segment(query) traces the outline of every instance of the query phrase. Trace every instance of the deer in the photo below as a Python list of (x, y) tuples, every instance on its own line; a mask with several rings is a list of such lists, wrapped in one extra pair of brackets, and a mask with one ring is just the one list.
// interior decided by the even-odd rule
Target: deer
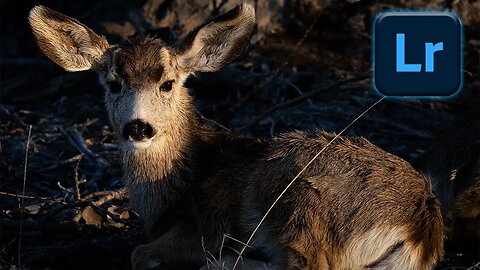
[(479, 253), (480, 233), (480, 123), (479, 119), (480, 111), (478, 104), (478, 97), (472, 96), (461, 104), (467, 103), (466, 108), (462, 105), (462, 113), (457, 113), (455, 120), (450, 124), (445, 126), (435, 134), (430, 147), (415, 160), (411, 165), (426, 176), (432, 183), (433, 190), (441, 204), (441, 208), (444, 219), (444, 225), (446, 229), (447, 245), (460, 249), (459, 253), (468, 253), (477, 258)]
[(255, 138), (226, 131), (218, 131), (202, 123), (196, 113), (194, 101), (184, 83), (189, 76), (197, 72), (214, 72), (227, 65), (244, 53), (255, 27), (255, 10), (250, 4), (240, 4), (234, 8), (201, 24), (178, 41), (169, 43), (150, 37), (129, 40), (113, 45), (79, 21), (43, 6), (34, 6), (29, 15), (29, 23), (41, 51), (51, 60), (69, 72), (94, 70), (105, 89), (105, 104), (111, 126), (117, 135), (122, 160), (123, 180), (128, 190), (130, 205), (142, 218), (148, 242), (135, 248), (131, 256), (133, 269), (197, 269), (205, 263), (206, 251), (217, 256), (226, 234), (233, 248), (237, 242), (245, 242), (272, 203), (284, 189), (289, 181), (327, 144), (331, 143), (285, 193), (259, 228), (248, 247), (246, 256), (256, 256), (287, 269), (432, 269), (443, 256), (443, 224), (439, 204), (428, 181), (405, 161), (382, 150), (362, 137), (339, 137), (334, 141), (335, 134), (322, 131), (291, 131), (270, 139)]

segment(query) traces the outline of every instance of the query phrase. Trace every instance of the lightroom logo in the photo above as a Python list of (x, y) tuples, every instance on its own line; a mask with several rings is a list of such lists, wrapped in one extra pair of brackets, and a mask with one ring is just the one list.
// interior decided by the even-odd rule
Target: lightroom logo
[(462, 25), (460, 20), (455, 14), (448, 12), (386, 12), (379, 15), (375, 20), (373, 32), (374, 42), (373, 40), (374, 77), (373, 84), (377, 91), (386, 96), (403, 97), (445, 97), (457, 94), (462, 89)]

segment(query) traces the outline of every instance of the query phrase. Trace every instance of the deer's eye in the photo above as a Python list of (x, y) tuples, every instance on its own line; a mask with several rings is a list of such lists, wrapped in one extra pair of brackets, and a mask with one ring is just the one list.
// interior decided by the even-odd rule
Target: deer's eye
[(115, 94), (120, 93), (122, 89), (122, 85), (119, 82), (115, 81), (111, 81), (107, 83), (111, 93)]
[(162, 91), (166, 91), (166, 92), (171, 90), (174, 82), (173, 80), (169, 80), (171, 81), (167, 81), (163, 83), (160, 87), (161, 92)]

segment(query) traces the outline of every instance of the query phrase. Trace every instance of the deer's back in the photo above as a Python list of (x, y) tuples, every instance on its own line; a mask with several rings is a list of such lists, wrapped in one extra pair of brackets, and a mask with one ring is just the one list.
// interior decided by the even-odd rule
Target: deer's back
[[(382, 150), (365, 139), (361, 138), (339, 137), (327, 147), (323, 151), (308, 167), (300, 176), (293, 186), (300, 189), (307, 188), (322, 194), (326, 192), (335, 192), (335, 200), (346, 200), (351, 203), (358, 202), (366, 202), (370, 204), (390, 202), (405, 203), (401, 208), (414, 208), (409, 204), (414, 200), (427, 194), (434, 196), (427, 180), (413, 169), (410, 164), (402, 159)], [(257, 164), (253, 164), (249, 179), (251, 186), (259, 190), (269, 191), (272, 196), (261, 196), (267, 198), (264, 202), (269, 203), (274, 194), (279, 194), (286, 186), (307, 164), (310, 160), (334, 138), (335, 134), (323, 132), (306, 132), (297, 131), (281, 135), (273, 140), (271, 146), (267, 148)]]
[[(407, 242), (412, 246), (420, 245), (436, 254), (436, 259), (442, 252), (442, 231), (440, 211), (436, 199), (431, 190), (430, 184), (405, 161), (384, 151), (362, 138), (352, 138), (340, 137), (328, 146), (307, 169), (303, 172), (273, 209), (266, 221), (268, 229), (260, 230), (258, 242), (278, 239), (284, 244), (293, 241), (295, 245), (312, 248), (300, 253), (313, 255), (310, 261), (320, 258), (319, 250), (323, 250), (327, 261), (335, 260), (348, 263), (347, 257), (351, 260), (368, 261), (368, 258), (356, 258), (354, 250), (358, 247), (367, 257), (370, 250), (375, 258), (375, 252), (385, 252), (397, 243)], [(335, 135), (323, 132), (311, 133), (296, 131), (279, 136), (265, 152), (259, 163), (252, 167), (249, 177), (249, 184), (245, 192), (244, 226), (251, 231), (261, 217), (289, 183), (315, 155), (331, 141)], [(431, 257), (420, 252), (425, 260), (432, 261)], [(429, 234), (430, 240), (425, 241), (424, 233)], [(345, 264), (347, 268), (356, 268), (352, 265)], [(368, 247), (369, 238), (373, 247)], [(272, 244), (258, 243), (267, 246)]]

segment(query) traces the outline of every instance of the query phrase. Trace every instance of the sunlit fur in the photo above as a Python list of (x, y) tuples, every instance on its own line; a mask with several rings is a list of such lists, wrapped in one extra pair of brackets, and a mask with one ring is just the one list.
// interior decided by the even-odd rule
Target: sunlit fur
[[(136, 118), (150, 124), (157, 132), (155, 136), (144, 143), (137, 144), (119, 136), (125, 183), (128, 188), (133, 209), (140, 214), (151, 242), (137, 247), (132, 254), (133, 269), (157, 267), (164, 269), (197, 269), (206, 262), (206, 251), (218, 256), (225, 233), (241, 241), (246, 240), (274, 200), (294, 177), (335, 135), (324, 132), (290, 132), (268, 141), (214, 131), (198, 122), (191, 96), (183, 85), (187, 77), (195, 71), (216, 71), (238, 57), (247, 45), (255, 22), (253, 7), (244, 4), (199, 26), (178, 44), (174, 46), (149, 38), (106, 47), (93, 42), (82, 42), (79, 46), (91, 43), (91, 51), (103, 51), (100, 60), (90, 61), (92, 68), (97, 71), (106, 89), (106, 106), (113, 129), (120, 135), (125, 125)], [(443, 230), (439, 207), (428, 181), (412, 169), (408, 163), (383, 151), (364, 139), (340, 137), (330, 145), (288, 190), (267, 218), (255, 237), (252, 244), (255, 250), (248, 249), (247, 256), (254, 255), (278, 264), (284, 269), (431, 269), (443, 255)], [(49, 25), (52, 11), (38, 6), (32, 11), (30, 20), (41, 49), (58, 64), (70, 70), (70, 64), (77, 65), (73, 58), (82, 56), (71, 51), (52, 57), (47, 44), (63, 47), (69, 35), (47, 33), (36, 28)], [(63, 15), (65, 26), (48, 30), (77, 29), (88, 32), (84, 26)], [(122, 84), (121, 93), (110, 93), (108, 84), (111, 80)], [(161, 91), (160, 86), (167, 80), (175, 80), (171, 91)], [(223, 245), (239, 250), (238, 243), (227, 239)]]
[(109, 45), (106, 39), (97, 35), (87, 27), (80, 23), (74, 19), (41, 6), (37, 6), (32, 9), (29, 16), (29, 22), (39, 46), (45, 54), (53, 61), (68, 71), (78, 71), (90, 69), (100, 58)]

